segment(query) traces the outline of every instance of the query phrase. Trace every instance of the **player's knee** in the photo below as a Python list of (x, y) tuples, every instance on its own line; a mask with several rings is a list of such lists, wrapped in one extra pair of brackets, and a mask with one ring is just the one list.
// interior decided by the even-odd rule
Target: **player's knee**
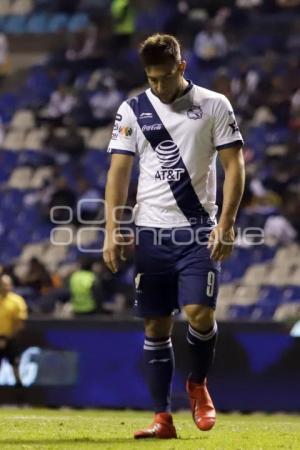
[(214, 324), (214, 309), (200, 305), (189, 305), (185, 307), (185, 312), (188, 320), (192, 327), (197, 330), (201, 332), (205, 332), (211, 328)]
[(149, 337), (156, 338), (170, 336), (172, 329), (172, 321), (171, 317), (165, 317), (161, 318), (157, 318), (145, 319), (145, 335)]

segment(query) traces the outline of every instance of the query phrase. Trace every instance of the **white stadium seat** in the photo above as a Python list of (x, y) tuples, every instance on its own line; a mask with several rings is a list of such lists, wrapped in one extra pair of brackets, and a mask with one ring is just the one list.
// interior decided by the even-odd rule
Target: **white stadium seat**
[(233, 297), (234, 299), (234, 294), (236, 289), (236, 285), (234, 284), (222, 284), (219, 289), (218, 300), (218, 305), (221, 304), (227, 304), (232, 303)]
[(33, 9), (33, 0), (15, 0), (12, 4), (10, 13), (13, 15), (26, 15), (30, 13)]
[(47, 132), (47, 130), (43, 127), (39, 128), (35, 128), (29, 131), (25, 139), (24, 145), (24, 149), (42, 150), (43, 146), (43, 142), (46, 136)]
[(46, 249), (41, 257), (42, 261), (47, 265), (53, 262), (58, 263), (62, 261), (66, 258), (67, 250), (68, 252), (68, 247), (59, 245), (60, 246), (56, 246), (50, 243)]
[(7, 183), (7, 186), (11, 188), (23, 189), (27, 189), (30, 188), (31, 184), (32, 177), (33, 171), (31, 168), (27, 167), (22, 167), (15, 169), (12, 173)]
[(39, 259), (41, 258), (46, 248), (48, 243), (39, 243), (37, 244), (29, 244), (25, 246), (24, 247), (22, 252), (18, 260), (18, 263), (24, 263), (29, 262), (31, 258), (36, 257)]
[(236, 292), (235, 290), (234, 297), (232, 303), (234, 304), (247, 305), (255, 303), (258, 299), (259, 293), (259, 286), (252, 286), (242, 285), (238, 287), (237, 286)]
[(89, 147), (92, 148), (106, 149), (110, 141), (112, 132), (112, 125), (109, 125), (109, 126), (101, 128), (96, 129), (89, 139), (88, 144)]
[(5, 16), (9, 14), (10, 14), (11, 8), (10, 0), (1, 0), (0, 3), (0, 16)]
[(270, 269), (270, 265), (268, 264), (255, 264), (250, 267), (247, 270), (242, 280), (243, 283), (249, 285), (256, 285), (263, 284), (265, 280), (266, 275)]
[(13, 130), (11, 129), (6, 133), (2, 147), (5, 149), (13, 150), (18, 151), (23, 149), (24, 148), (25, 134), (23, 130)]
[(52, 178), (53, 172), (53, 168), (50, 166), (46, 166), (40, 168), (35, 171), (33, 175), (30, 183), (30, 187), (33, 188), (40, 188), (44, 185), (45, 181)]
[(289, 266), (287, 265), (283, 265), (279, 266), (274, 266), (271, 270), (267, 275), (264, 284), (274, 285), (276, 286), (280, 286), (289, 284), (290, 279), (291, 275), (291, 270)]
[(296, 303), (288, 303), (280, 305), (276, 310), (273, 317), (275, 321), (283, 321), (290, 320), (295, 321), (300, 318), (300, 302)]
[(28, 130), (34, 127), (35, 125), (35, 121), (34, 116), (32, 112), (28, 110), (18, 110), (14, 115), (13, 117), (10, 125), (12, 129)]

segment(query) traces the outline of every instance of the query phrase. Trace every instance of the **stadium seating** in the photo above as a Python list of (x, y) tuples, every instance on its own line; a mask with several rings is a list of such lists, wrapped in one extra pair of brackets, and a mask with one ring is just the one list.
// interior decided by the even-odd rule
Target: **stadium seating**
[[(0, 150), (0, 240), (1, 250), (0, 263), (15, 262), (17, 273), (24, 273), (31, 256), (38, 256), (51, 271), (58, 270), (66, 276), (75, 267), (82, 252), (74, 245), (80, 241), (84, 250), (94, 257), (98, 257), (93, 251), (100, 246), (103, 237), (94, 229), (81, 230), (74, 224), (68, 226), (68, 230), (53, 230), (53, 225), (42, 216), (38, 202), (32, 200), (57, 170), (66, 178), (68, 185), (78, 194), (78, 173), (103, 195), (109, 161), (106, 149), (111, 138), (112, 124), (94, 127), (78, 126), (78, 131), (84, 139), (86, 150), (80, 161), (60, 158), (59, 153), (49, 153), (44, 147), (44, 141), (47, 134), (47, 125), (38, 121), (38, 112), (46, 110), (50, 96), (61, 83), (66, 83), (76, 93), (78, 100), (87, 102), (91, 95), (90, 80), (99, 74), (99, 68), (75, 62), (60, 64), (61, 54), (53, 66), (51, 56), (46, 63), (29, 68), (22, 87), (0, 94), (0, 108), (4, 137)], [(267, 245), (246, 245), (241, 241), (235, 248), (231, 258), (225, 261), (222, 269), (218, 316), (225, 319), (279, 320), (297, 314), (300, 298), (300, 250), (299, 243)], [(50, 33), (59, 36), (61, 32), (77, 33), (91, 24), (90, 12), (97, 10), (99, 15), (110, 10), (110, 2), (106, 0), (81, 0), (77, 8), (70, 12), (62, 11), (50, 0), (0, 0), (0, 30), (10, 34), (35, 34), (37, 39), (39, 35)], [(272, 160), (287, 156), (290, 127), (276, 117), (276, 110), (266, 105), (260, 105), (242, 128), (247, 150), (251, 155), (248, 171), (263, 181), (272, 175)], [(240, 75), (239, 62), (244, 51), (248, 53), (248, 65), (261, 76), (271, 79), (271, 74), (265, 74), (264, 59), (269, 50), (281, 52), (281, 56), (275, 65), (272, 74), (282, 74), (289, 57), (286, 53), (286, 39), (278, 39), (276, 25), (268, 20), (264, 13), (256, 12), (245, 30), (241, 33), (235, 30), (239, 39), (232, 47), (239, 46), (239, 53), (233, 48), (229, 53), (225, 68), (231, 78)], [(280, 203), (262, 206), (255, 209), (245, 207), (239, 212), (238, 227), (263, 227), (270, 216), (280, 213)], [(188, 62), (187, 73), (195, 82), (212, 89), (218, 69), (199, 63), (192, 49), (187, 47), (184, 54)], [(112, 83), (119, 84), (121, 96), (135, 95), (136, 89), (141, 90), (142, 86), (126, 88), (127, 65), (115, 71), (116, 61), (100, 62), (100, 72), (104, 69), (118, 74)], [(288, 33), (292, 14), (279, 14), (276, 19)], [(238, 116), (243, 120), (250, 112), (243, 110), (243, 99), (237, 106)], [(62, 136), (67, 134), (63, 121), (56, 129), (56, 134)], [(53, 248), (49, 242), (51, 232), (54, 239), (63, 244)], [(138, 178), (138, 168), (134, 165), (133, 180)]]

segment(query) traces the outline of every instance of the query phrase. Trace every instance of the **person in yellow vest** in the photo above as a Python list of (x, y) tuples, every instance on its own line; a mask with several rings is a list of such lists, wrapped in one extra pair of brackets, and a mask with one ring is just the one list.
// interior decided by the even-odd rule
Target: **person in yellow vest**
[(93, 314), (97, 312), (97, 305), (96, 301), (94, 297), (93, 289), (96, 278), (95, 274), (92, 270), (93, 261), (88, 258), (83, 257), (80, 261), (81, 268), (76, 271), (71, 275), (69, 285), (70, 285), (71, 301), (75, 315)]
[(136, 4), (139, 3), (135, 0), (113, 0), (111, 3), (111, 13), (113, 21), (114, 46), (114, 50), (118, 52), (122, 49), (125, 49), (129, 47), (131, 38), (135, 30), (135, 22)]
[(16, 380), (16, 386), (22, 386), (22, 385), (19, 373), (19, 365), (20, 355), (18, 338), (25, 325), (28, 315), (27, 307), (24, 299), (12, 291), (13, 288), (12, 281), (9, 275), (1, 274), (0, 277), (0, 363), (3, 358), (6, 358), (12, 366)]

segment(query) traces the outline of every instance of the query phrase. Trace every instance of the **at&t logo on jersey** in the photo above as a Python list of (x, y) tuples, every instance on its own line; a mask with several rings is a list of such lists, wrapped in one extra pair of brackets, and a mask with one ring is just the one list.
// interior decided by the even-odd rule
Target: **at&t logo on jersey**
[(180, 155), (178, 146), (171, 140), (165, 140), (156, 147), (155, 151), (160, 162), (162, 167), (162, 170), (157, 171), (155, 175), (155, 180), (161, 180), (176, 181), (180, 180), (180, 176), (185, 170), (181, 168), (174, 168), (180, 159)]

